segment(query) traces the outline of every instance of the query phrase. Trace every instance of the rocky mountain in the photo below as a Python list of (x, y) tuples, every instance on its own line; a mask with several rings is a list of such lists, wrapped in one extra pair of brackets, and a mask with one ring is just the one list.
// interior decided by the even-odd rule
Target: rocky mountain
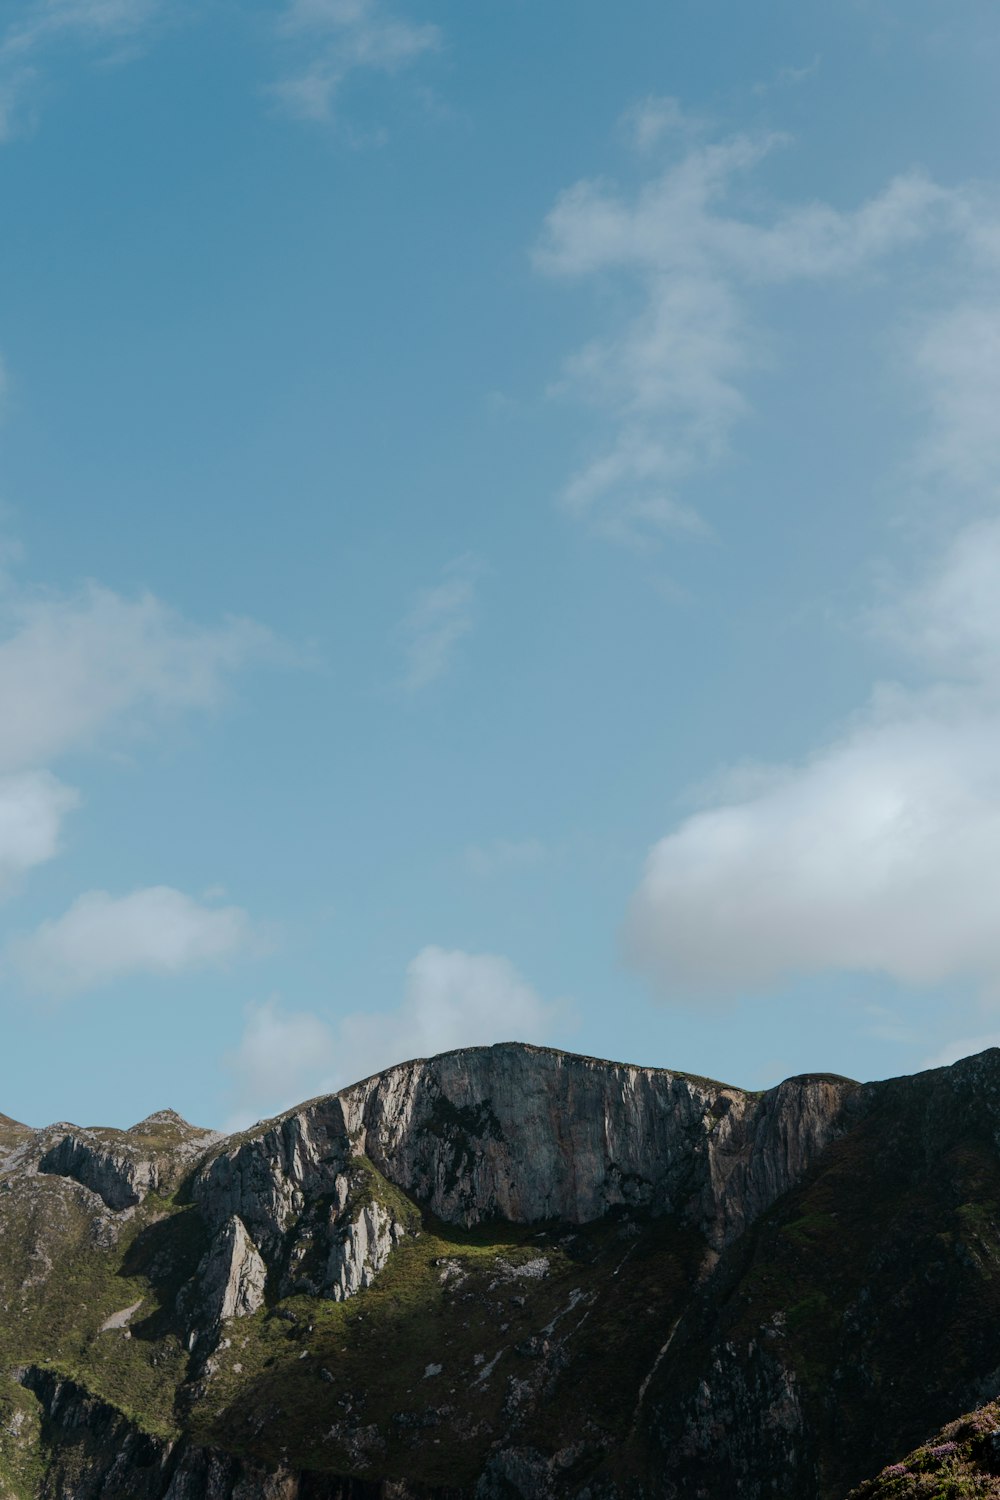
[(841, 1500), (847, 1496), (998, 1494), (1000, 1343), (1000, 1051), (910, 1078), (863, 1085), (833, 1076), (801, 1076), (758, 1094), (693, 1077), (508, 1043), (405, 1064), (227, 1139), (192, 1127), (167, 1110), (123, 1132), (62, 1124), (36, 1131), (0, 1115), (0, 1495), (5, 1500), (449, 1500), (661, 1500), (727, 1497)]

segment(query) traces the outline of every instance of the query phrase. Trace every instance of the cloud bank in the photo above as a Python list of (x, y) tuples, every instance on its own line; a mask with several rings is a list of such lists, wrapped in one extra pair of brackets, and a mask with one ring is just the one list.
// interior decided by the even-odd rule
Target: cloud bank
[(902, 655), (917, 685), (879, 684), (857, 719), (797, 766), (765, 768), (756, 786), (696, 813), (653, 846), (629, 912), (624, 937), (626, 955), (666, 1000), (762, 991), (790, 976), (835, 969), (880, 974), (913, 987), (972, 981), (987, 1004), (1000, 1002), (1000, 935), (996, 894), (1000, 855), (1000, 564), (996, 413), (1000, 399), (1000, 312), (989, 293), (975, 302), (963, 289), (963, 299), (911, 327), (908, 353), (923, 429), (908, 475), (939, 508), (942, 531), (955, 514), (973, 514), (942, 545), (922, 575), (872, 611), (867, 624)]

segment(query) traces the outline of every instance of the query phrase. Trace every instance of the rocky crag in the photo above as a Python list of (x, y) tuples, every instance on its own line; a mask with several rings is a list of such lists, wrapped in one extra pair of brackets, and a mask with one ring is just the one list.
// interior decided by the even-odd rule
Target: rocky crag
[(230, 1138), (195, 1129), (167, 1110), (124, 1132), (60, 1125), (36, 1131), (0, 1116), (0, 1497), (4, 1500), (335, 1500), (616, 1500), (730, 1496), (841, 1500), (857, 1484), (861, 1494), (996, 1493), (992, 1490), (892, 1489), (902, 1474), (943, 1483), (942, 1472), (898, 1460), (959, 1412), (982, 1407), (970, 1453), (988, 1454), (989, 1403), (1000, 1390), (1000, 1051), (908, 1079), (865, 1085), (830, 1076), (797, 1077), (759, 1095), (690, 1076), (507, 1043), (405, 1064)]

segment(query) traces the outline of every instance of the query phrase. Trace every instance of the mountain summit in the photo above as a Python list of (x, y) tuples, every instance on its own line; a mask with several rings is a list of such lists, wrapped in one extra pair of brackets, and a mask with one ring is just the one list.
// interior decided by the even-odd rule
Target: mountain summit
[(964, 1483), (990, 1485), (983, 1419), (948, 1429), (975, 1435), (916, 1449), (928, 1434), (1000, 1393), (1000, 1051), (910, 1078), (863, 1085), (832, 1075), (806, 1075), (757, 1094), (676, 1072), (617, 1064), (527, 1045), (505, 1044), (405, 1063), (229, 1138), (195, 1128), (167, 1109), (124, 1132), (60, 1124), (40, 1131), (0, 1118), (0, 1494), (7, 1500), (417, 1500), (612, 1500), (724, 1496), (836, 1500), (911, 1450), (918, 1454), (864, 1493), (923, 1494), (961, 1460)]

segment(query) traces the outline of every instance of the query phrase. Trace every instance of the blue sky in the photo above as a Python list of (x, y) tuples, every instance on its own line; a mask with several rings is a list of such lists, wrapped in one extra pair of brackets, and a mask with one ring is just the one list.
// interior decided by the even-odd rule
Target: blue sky
[(1000, 21), (992, 4), (878, 0), (822, 6), (595, 0), (246, 0), (22, 0), (4, 7), (0, 37), (0, 500), (0, 1109), (36, 1124), (57, 1118), (125, 1124), (168, 1104), (207, 1125), (241, 1124), (409, 1055), (512, 1037), (709, 1074), (756, 1088), (810, 1068), (881, 1077), (959, 1055), (1000, 1038), (1000, 425), (1000, 205), (995, 158)]

